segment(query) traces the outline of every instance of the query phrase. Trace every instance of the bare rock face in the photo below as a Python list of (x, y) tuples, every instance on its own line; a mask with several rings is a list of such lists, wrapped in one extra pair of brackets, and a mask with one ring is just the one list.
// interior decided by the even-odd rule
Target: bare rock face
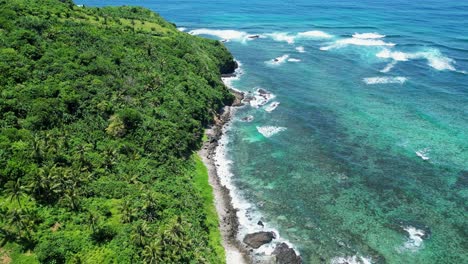
[(275, 238), (275, 234), (272, 232), (265, 232), (261, 231), (263, 232), (258, 232), (246, 235), (243, 240), (244, 243), (253, 248), (256, 249), (265, 244), (269, 243)]
[(281, 264), (301, 264), (302, 260), (300, 256), (296, 255), (296, 252), (285, 243), (280, 243), (282, 244), (278, 244), (273, 252), (273, 255), (276, 256), (276, 263)]

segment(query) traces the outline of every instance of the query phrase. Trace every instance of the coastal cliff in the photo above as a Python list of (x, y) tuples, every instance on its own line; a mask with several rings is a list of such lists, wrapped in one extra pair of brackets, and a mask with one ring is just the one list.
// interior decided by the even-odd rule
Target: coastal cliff
[(1, 0), (0, 8), (0, 238), (3, 242), (0, 252), (0, 258), (15, 263), (140, 263), (223, 263), (225, 258), (210, 188), (194, 152), (201, 148), (204, 128), (216, 121), (213, 116), (226, 106), (233, 104), (235, 99), (220, 79), (221, 74), (231, 74), (237, 66), (232, 56), (220, 42), (189, 35), (178, 31), (175, 26), (149, 10), (136, 7), (117, 7), (95, 8), (77, 6), (70, 1), (48, 0)]

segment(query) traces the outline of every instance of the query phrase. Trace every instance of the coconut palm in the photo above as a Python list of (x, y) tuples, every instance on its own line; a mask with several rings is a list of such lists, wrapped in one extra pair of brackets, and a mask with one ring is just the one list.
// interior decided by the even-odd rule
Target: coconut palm
[(25, 197), (27, 192), (28, 188), (22, 184), (21, 179), (22, 178), (19, 178), (15, 181), (8, 181), (5, 185), (5, 191), (10, 197), (10, 203), (14, 200), (16, 200), (20, 208), (21, 206), (22, 208), (21, 201), (21, 197)]
[(152, 264), (161, 263), (162, 259), (161, 257), (163, 249), (159, 240), (153, 240), (144, 247), (142, 254), (143, 260), (145, 263)]

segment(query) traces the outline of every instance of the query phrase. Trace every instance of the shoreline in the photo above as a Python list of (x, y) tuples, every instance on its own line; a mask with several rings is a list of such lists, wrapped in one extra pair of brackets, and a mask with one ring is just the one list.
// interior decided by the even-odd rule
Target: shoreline
[(235, 97), (234, 102), (230, 105), (224, 106), (221, 112), (216, 114), (214, 120), (214, 124), (205, 131), (208, 140), (204, 142), (198, 153), (207, 169), (208, 172), (209, 182), (213, 189), (215, 207), (217, 212), (219, 223), (219, 227), (222, 239), (222, 244), (225, 250), (226, 258), (226, 263), (245, 264), (253, 262), (248, 251), (237, 238), (239, 227), (239, 221), (237, 215), (237, 209), (234, 208), (230, 191), (227, 187), (221, 184), (218, 174), (214, 158), (216, 150), (219, 144), (219, 141), (223, 134), (223, 128), (228, 124), (232, 117), (235, 108), (243, 105), (244, 93), (228, 88)]

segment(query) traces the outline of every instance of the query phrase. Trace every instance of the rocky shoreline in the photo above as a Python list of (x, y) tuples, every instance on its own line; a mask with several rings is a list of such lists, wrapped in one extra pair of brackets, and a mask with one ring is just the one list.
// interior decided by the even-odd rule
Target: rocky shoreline
[[(237, 216), (237, 211), (233, 206), (230, 191), (227, 187), (221, 184), (214, 158), (220, 140), (223, 134), (223, 128), (231, 119), (236, 107), (243, 106), (244, 93), (231, 89), (230, 90), (235, 97), (234, 102), (230, 105), (223, 108), (220, 112), (215, 115), (214, 124), (206, 130), (206, 135), (208, 139), (204, 142), (199, 154), (208, 170), (209, 178), (209, 182), (213, 189), (215, 200), (215, 204), (219, 220), (219, 225), (226, 254), (227, 263), (233, 263), (237, 264), (248, 263), (267, 263), (290, 264), (298, 264), (302, 263), (301, 257), (296, 254), (296, 252), (285, 243), (279, 243), (276, 247), (271, 256), (254, 256), (253, 250), (271, 242), (276, 238), (276, 233), (269, 231), (265, 231), (247, 234), (241, 243), (237, 237), (239, 228), (239, 222)], [(236, 77), (235, 73), (228, 75), (223, 73), (223, 78), (230, 77)]]
[(243, 93), (232, 90), (231, 91), (235, 96), (235, 100), (231, 106), (225, 106), (220, 113), (215, 114), (214, 124), (209, 128), (205, 132), (208, 139), (204, 142), (199, 154), (208, 170), (209, 178), (209, 182), (213, 189), (216, 209), (218, 214), (220, 229), (228, 263), (251, 263), (252, 261), (249, 254), (236, 238), (239, 226), (237, 215), (237, 210), (233, 207), (229, 189), (222, 185), (218, 176), (214, 157), (218, 142), (223, 134), (223, 127), (231, 120), (233, 109), (231, 108), (242, 106), (242, 101), (244, 97)]

